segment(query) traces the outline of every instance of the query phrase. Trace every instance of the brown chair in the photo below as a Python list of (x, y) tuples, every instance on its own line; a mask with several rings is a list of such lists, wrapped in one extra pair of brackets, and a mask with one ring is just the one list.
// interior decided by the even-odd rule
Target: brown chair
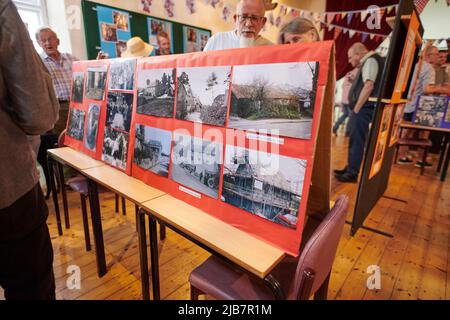
[[(322, 300), (327, 299), (328, 284), (334, 259), (345, 221), (348, 204), (348, 197), (340, 196), (337, 200), (333, 208), (315, 230), (306, 242), (298, 258), (286, 257), (271, 273), (278, 281), (288, 300), (308, 300), (313, 293), (315, 299)], [(206, 294), (221, 300), (274, 300), (275, 298), (272, 292), (262, 280), (239, 270), (215, 256), (211, 256), (191, 273), (189, 279), (191, 286), (191, 300), (197, 300), (200, 294)]]
[(420, 174), (423, 175), (425, 166), (425, 164), (428, 153), (429, 148), (432, 146), (432, 142), (428, 139), (414, 138), (400, 138), (398, 141), (396, 146), (395, 163), (397, 163), (398, 153), (399, 153), (399, 149), (401, 146), (405, 146), (421, 148), (424, 150), (422, 160), (421, 170)]

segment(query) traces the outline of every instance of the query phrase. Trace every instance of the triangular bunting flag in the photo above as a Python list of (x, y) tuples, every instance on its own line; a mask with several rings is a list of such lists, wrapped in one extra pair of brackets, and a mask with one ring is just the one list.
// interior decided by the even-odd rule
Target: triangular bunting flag
[(352, 30), (347, 31), (349, 32), (349, 37), (350, 39), (353, 38), (354, 34), (355, 36), (356, 31)]
[(327, 23), (332, 23), (335, 16), (335, 14), (333, 13), (327, 13), (326, 15), (327, 19)]
[(360, 18), (361, 16), (361, 22), (364, 22), (366, 20), (368, 13), (365, 9), (364, 11), (361, 11), (360, 16), (361, 14)]
[(363, 43), (367, 40), (368, 36), (368, 34), (366, 33), (362, 33), (361, 35), (361, 39)]
[(353, 17), (353, 13), (348, 13), (347, 16), (347, 25), (350, 25)]
[(371, 40), (373, 40), (375, 36), (374, 34), (369, 34)]
[(385, 8), (381, 8), (379, 11), (380, 18), (381, 17), (383, 17), (386, 11), (386, 9)]
[(336, 40), (341, 33), (342, 30), (341, 29), (336, 27), (334, 30), (334, 39)]
[(387, 14), (389, 15), (394, 7), (395, 6), (389, 6), (387, 9)]
[(334, 26), (332, 25), (328, 25), (328, 30), (329, 32), (333, 30), (334, 28)]
[(344, 19), (346, 17), (347, 13), (346, 12), (342, 12), (340, 15), (341, 19)]

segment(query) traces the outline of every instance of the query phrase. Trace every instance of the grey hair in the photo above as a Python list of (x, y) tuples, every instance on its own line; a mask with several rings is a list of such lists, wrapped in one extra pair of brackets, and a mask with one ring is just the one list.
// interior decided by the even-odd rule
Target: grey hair
[(249, 2), (249, 1), (253, 2), (258, 1), (256, 2), (260, 2), (261, 6), (261, 13), (260, 11), (261, 16), (264, 16), (265, 14), (265, 4), (264, 0), (239, 0), (239, 1), (236, 8), (236, 13), (240, 13), (242, 9), (242, 4), (243, 6), (244, 2)]
[(42, 26), (44, 27), (40, 27), (35, 33), (35, 37), (38, 42), (40, 41), (40, 34), (44, 31), (49, 31), (51, 32), (57, 37), (56, 31), (55, 33), (49, 26)]
[(320, 36), (316, 28), (312, 22), (311, 20), (305, 18), (299, 17), (297, 17), (292, 20), (284, 25), (281, 29), (279, 33), (278, 43), (280, 44), (284, 43), (284, 34), (286, 33), (297, 34), (301, 35), (311, 31), (313, 32), (315, 37), (315, 41), (320, 41)]

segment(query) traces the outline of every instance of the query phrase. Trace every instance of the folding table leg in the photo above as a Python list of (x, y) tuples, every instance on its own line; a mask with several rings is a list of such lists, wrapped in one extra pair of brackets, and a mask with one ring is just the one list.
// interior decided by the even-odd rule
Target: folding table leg
[(145, 213), (142, 209), (137, 211), (137, 218), (136, 222), (138, 230), (140, 266), (141, 274), (141, 282), (142, 296), (143, 300), (150, 300), (149, 276), (148, 263), (147, 247), (146, 234), (145, 217)]
[(149, 233), (150, 243), (151, 265), (152, 282), (153, 290), (153, 300), (160, 300), (160, 292), (159, 269), (159, 257), (158, 248), (157, 223), (155, 218), (149, 215)]
[(92, 180), (88, 178), (89, 194), (89, 200), (91, 212), (92, 226), (96, 251), (97, 269), (99, 277), (101, 277), (107, 273), (104, 245), (102, 226), (100, 209), (97, 184)]
[(54, 166), (53, 168), (54, 161), (49, 155), (48, 158), (48, 166), (50, 178), (49, 180), (52, 196), (55, 212), (58, 231), (59, 236), (63, 235), (60, 212), (57, 193), (54, 177)]
[(59, 178), (59, 182), (62, 192), (63, 205), (65, 222), (65, 228), (68, 229), (70, 228), (70, 221), (68, 209), (67, 196), (65, 185), (63, 169), (63, 167), (61, 163), (57, 162), (58, 174)]
[(126, 213), (126, 201), (124, 197), (122, 197), (122, 213), (125, 217)]
[(87, 196), (84, 194), (80, 193), (80, 198), (82, 209), (82, 216), (84, 232), (85, 237), (85, 241), (86, 251), (91, 251), (90, 233), (89, 230), (89, 224), (87, 212), (86, 200)]

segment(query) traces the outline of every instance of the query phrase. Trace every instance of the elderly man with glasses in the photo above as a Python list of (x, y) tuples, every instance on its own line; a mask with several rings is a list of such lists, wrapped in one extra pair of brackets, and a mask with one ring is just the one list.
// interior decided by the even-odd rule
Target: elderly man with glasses
[(264, 0), (240, 0), (237, 6), (237, 12), (233, 17), (236, 25), (236, 29), (228, 32), (220, 32), (211, 37), (204, 49), (204, 51), (220, 50), (224, 49), (241, 48), (251, 47), (255, 46), (272, 45), (270, 41), (259, 35), (260, 32), (266, 22), (265, 13), (265, 7)]

